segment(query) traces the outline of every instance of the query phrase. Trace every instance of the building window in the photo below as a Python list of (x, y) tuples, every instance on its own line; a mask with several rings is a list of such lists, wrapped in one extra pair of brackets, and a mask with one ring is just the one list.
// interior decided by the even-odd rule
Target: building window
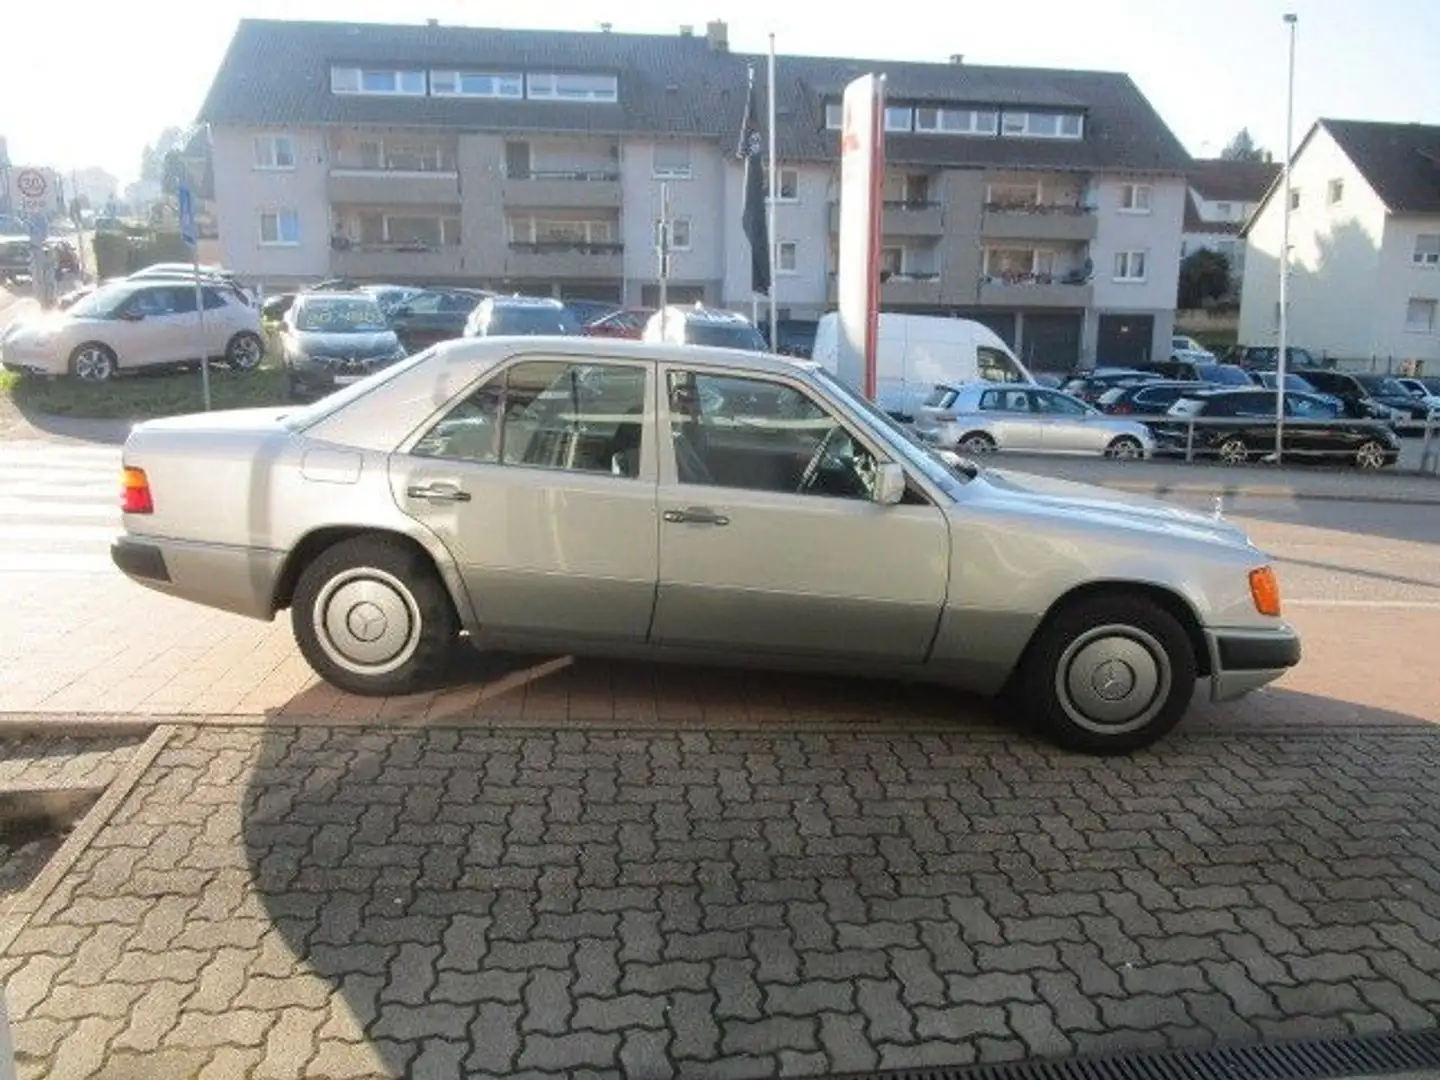
[(1124, 282), (1142, 282), (1146, 280), (1146, 253), (1142, 251), (1124, 251), (1115, 253), (1114, 280)]
[(893, 276), (902, 274), (904, 269), (904, 249), (900, 247), (884, 247), (881, 253), (881, 272)]
[[(672, 218), (670, 222), (670, 236), (669, 251), (687, 251), (691, 249), (691, 223), (689, 218)], [(656, 220), (655, 224), (657, 247), (663, 246), (662, 221)]]
[(300, 242), (298, 219), (298, 214), (293, 208), (260, 212), (259, 219), (261, 244), (268, 246), (295, 246)]
[(653, 172), (654, 178), (669, 179), (689, 179), (692, 175), (689, 143), (682, 141), (656, 143), (654, 149)]
[(1343, 179), (1333, 179), (1328, 182), (1327, 189), (1327, 203), (1332, 206), (1341, 203), (1343, 198), (1344, 186)]
[(777, 244), (776, 257), (776, 269), (779, 274), (797, 274), (797, 243), (793, 241), (782, 241)]
[(884, 115), (884, 127), (887, 132), (908, 132), (912, 130), (912, 110), (908, 107), (892, 107), (885, 108)]
[(1120, 194), (1120, 210), (1125, 213), (1140, 214), (1148, 214), (1151, 210), (1151, 198), (1152, 190), (1150, 185), (1146, 184), (1127, 183), (1121, 185)]
[(1297, 189), (1292, 189), (1290, 196), (1290, 209), (1294, 210), (1299, 208), (1301, 203), (1301, 192)]
[(293, 141), (288, 135), (261, 135), (254, 139), (255, 168), (266, 170), (294, 170), (296, 163), (296, 158)]
[(557, 101), (613, 103), (618, 100), (618, 85), (616, 75), (554, 73), (541, 74), (530, 74), (526, 76), (527, 97), (533, 100), (552, 100)]
[(1436, 299), (1420, 298), (1413, 298), (1408, 301), (1406, 313), (1406, 330), (1410, 332), (1430, 333), (1434, 331), (1436, 326), (1437, 304)]
[(1416, 236), (1415, 245), (1412, 260), (1415, 266), (1430, 267), (1435, 267), (1440, 264), (1440, 234), (1421, 234)]
[(376, 69), (352, 67), (333, 67), (331, 73), (332, 92), (338, 94), (396, 95), (405, 96), (425, 96), (427, 92), (426, 71), (409, 69)]
[(1001, 133), (1008, 137), (1021, 137), (1079, 139), (1083, 137), (1083, 119), (1080, 114), (1031, 111), (1027, 112), (1006, 111), (1002, 116)]
[(1039, 180), (1031, 182), (1000, 182), (987, 184), (986, 201), (988, 206), (997, 209), (1032, 209), (1039, 206), (1041, 199), (1041, 187)]
[(519, 99), (524, 97), (524, 78), (518, 74), (481, 73), (449, 70), (431, 70), (430, 75), (431, 95), (443, 97), (456, 96), (507, 99)]
[(798, 168), (781, 167), (778, 174), (777, 193), (777, 201), (786, 202), (794, 202), (799, 200), (799, 183)]
[(841, 130), (843, 126), (843, 105), (838, 102), (826, 102), (825, 107), (825, 127), (829, 130)]
[(460, 242), (460, 219), (456, 217), (439, 217), (423, 215), (395, 215), (367, 212), (359, 214), (360, 242), (363, 247), (381, 247), (392, 246), (406, 248), (435, 249), (445, 246), (458, 246)]
[(354, 144), (354, 150), (342, 145), (334, 155), (336, 168), (358, 168), (362, 170), (385, 170), (419, 172), (452, 171), (456, 166), (449, 149), (438, 144), (394, 139), (365, 138)]
[(998, 129), (998, 114), (993, 110), (976, 110), (932, 107), (919, 107), (914, 110), (914, 128), (916, 132), (938, 134), (994, 135)]
[(522, 217), (509, 219), (510, 243), (562, 246), (608, 245), (612, 243), (613, 233), (611, 222), (601, 220), (568, 220)]
[(983, 271), (986, 276), (1004, 280), (1019, 281), (1037, 277), (1048, 277), (1054, 274), (1054, 252), (1044, 249), (1022, 248), (986, 248), (983, 253)]

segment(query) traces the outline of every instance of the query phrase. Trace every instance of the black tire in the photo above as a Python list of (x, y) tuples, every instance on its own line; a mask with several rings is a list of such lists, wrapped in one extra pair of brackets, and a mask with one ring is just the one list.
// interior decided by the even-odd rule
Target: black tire
[[(445, 671), (458, 633), (458, 623), (450, 596), (428, 558), (401, 539), (382, 536), (361, 536), (338, 543), (319, 554), (299, 574), (291, 606), (292, 626), (302, 654), (315, 672), (337, 688), (366, 697), (413, 693), (434, 686)], [(359, 630), (354, 619), (369, 617), (371, 625)]]
[(252, 371), (258, 368), (263, 361), (265, 353), (264, 341), (256, 334), (246, 331), (234, 334), (226, 346), (225, 359), (228, 366), (234, 371)]
[(994, 453), (997, 448), (995, 440), (983, 432), (971, 432), (962, 436), (956, 443), (956, 452), (982, 454)]
[[(1197, 659), (1189, 636), (1174, 616), (1147, 598), (1116, 595), (1081, 599), (1052, 614), (1034, 637), (1017, 674), (1016, 697), (1049, 738), (1062, 748), (1097, 755), (1121, 755), (1149, 746), (1169, 732), (1183, 716), (1193, 696), (1198, 673)], [(1113, 685), (1101, 685), (1101, 678), (1117, 680)], [(1076, 696), (1083, 686), (1091, 691), (1089, 695)]]
[(1127, 460), (1138, 460), (1144, 457), (1144, 446), (1139, 440), (1131, 436), (1125, 435), (1116, 438), (1110, 442), (1105, 451), (1105, 457)]
[(1249, 448), (1243, 439), (1237, 437), (1233, 437), (1223, 441), (1217, 449), (1217, 455), (1224, 464), (1242, 464), (1249, 460), (1250, 452)]
[(114, 378), (118, 373), (118, 359), (113, 349), (103, 343), (91, 341), (83, 343), (73, 350), (68, 360), (68, 369), (71, 376), (85, 382), (103, 382)]

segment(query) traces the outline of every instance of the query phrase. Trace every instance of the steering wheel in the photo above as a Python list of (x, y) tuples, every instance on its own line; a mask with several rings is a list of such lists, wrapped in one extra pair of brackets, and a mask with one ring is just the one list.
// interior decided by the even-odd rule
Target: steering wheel
[(799, 484), (797, 488), (797, 493), (804, 494), (809, 488), (819, 471), (830, 445), (836, 434), (841, 429), (837, 426), (832, 426), (820, 441), (804, 470)]

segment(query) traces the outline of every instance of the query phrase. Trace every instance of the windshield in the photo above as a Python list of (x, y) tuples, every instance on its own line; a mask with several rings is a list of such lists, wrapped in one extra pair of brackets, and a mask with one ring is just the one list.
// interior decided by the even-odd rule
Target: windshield
[(935, 450), (917, 439), (910, 429), (902, 425), (873, 403), (853, 391), (836, 377), (823, 369), (813, 369), (813, 374), (831, 393), (862, 414), (876, 427), (882, 429), (891, 447), (904, 461), (952, 498), (958, 497), (959, 486), (965, 478), (948, 464)]
[(1376, 375), (1356, 375), (1356, 380), (1367, 392), (1374, 396), (1408, 397), (1404, 388), (1393, 377)]
[(307, 298), (301, 301), (296, 311), (295, 324), (297, 330), (304, 332), (335, 333), (379, 332), (390, 328), (376, 301), (354, 297), (338, 298)]
[(103, 286), (77, 301), (69, 310), (69, 314), (76, 317), (102, 318), (111, 316), (133, 293), (135, 289), (120, 285)]
[(753, 326), (746, 324), (718, 324), (691, 322), (686, 329), (686, 337), (689, 344), (701, 346), (712, 346), (762, 352), (767, 351), (767, 346), (763, 337)]
[(580, 333), (580, 325), (573, 313), (564, 308), (538, 307), (510, 307), (496, 306), (486, 327), (486, 335), (574, 335)]
[(1222, 385), (1247, 386), (1253, 385), (1252, 381), (1245, 371), (1232, 365), (1215, 364), (1213, 365), (1197, 365), (1196, 372), (1201, 380)]

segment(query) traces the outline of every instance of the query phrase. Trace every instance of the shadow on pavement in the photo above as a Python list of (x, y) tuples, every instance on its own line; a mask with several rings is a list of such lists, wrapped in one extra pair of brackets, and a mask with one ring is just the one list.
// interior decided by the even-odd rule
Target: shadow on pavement
[[(299, 965), (336, 989), (305, 1075), (759, 1076), (943, 1064), (1431, 1025), (1440, 979), (1432, 913), (1440, 909), (1440, 808), (1433, 794), (1440, 739), (1396, 735), (1395, 724), (1429, 729), (1419, 717), (1360, 715), (1375, 731), (1333, 729), (1320, 739), (1263, 732), (1264, 720), (1294, 723), (1355, 708), (1278, 690), (1250, 705), (1200, 709), (1187, 731), (1127, 760), (1084, 759), (987, 726), (927, 724), (954, 714), (944, 694), (857, 682), (579, 663), (522, 686), (545, 706), (517, 726), (437, 723), (417, 728), (272, 724), (256, 734), (241, 827), (254, 890)], [(558, 707), (600, 684), (655, 690), (655, 724), (627, 732), (619, 703), (611, 725), (572, 726)], [(904, 709), (887, 730), (799, 730), (794, 721), (828, 713), (887, 718), (898, 699)], [(784, 716), (740, 730), (704, 729), (710, 702), (747, 702), (752, 722), (783, 702)], [(534, 667), (518, 657), (490, 673), (496, 681)]]

